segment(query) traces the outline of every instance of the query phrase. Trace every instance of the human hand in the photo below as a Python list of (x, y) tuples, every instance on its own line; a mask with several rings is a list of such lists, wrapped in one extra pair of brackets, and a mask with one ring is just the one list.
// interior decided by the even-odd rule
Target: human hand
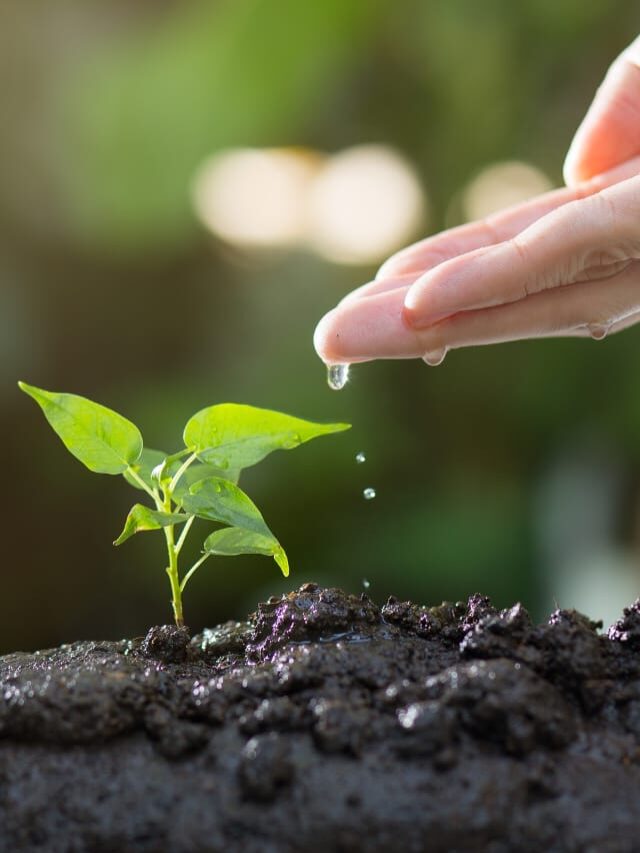
[[(327, 363), (363, 361), (378, 358), (422, 358), (430, 364), (438, 364), (450, 348), (526, 338), (573, 335), (601, 338), (640, 320), (640, 157), (618, 164), (640, 150), (640, 67), (629, 72), (627, 59), (619, 58), (613, 65), (571, 147), (566, 166), (567, 179), (575, 186), (549, 193), (484, 220), (446, 231), (403, 250), (384, 264), (375, 281), (354, 291), (320, 322), (314, 338), (317, 351)], [(605, 164), (614, 167), (604, 174), (579, 182)], [(625, 54), (640, 49), (640, 39)]]

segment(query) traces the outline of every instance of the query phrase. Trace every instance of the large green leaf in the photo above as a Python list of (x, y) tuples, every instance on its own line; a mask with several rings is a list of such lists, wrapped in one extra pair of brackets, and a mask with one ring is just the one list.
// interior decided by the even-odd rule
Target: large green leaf
[(120, 545), (132, 536), (139, 532), (154, 530), (169, 526), (186, 522), (190, 516), (184, 514), (166, 513), (154, 510), (142, 504), (137, 504), (133, 506), (128, 515), (122, 532), (118, 538), (114, 541), (114, 545)]
[(51, 392), (20, 382), (19, 387), (37, 402), (49, 423), (71, 453), (93, 472), (113, 475), (122, 473), (139, 459), (143, 446), (142, 436), (136, 426), (118, 413), (83, 397), (71, 394)]
[(233, 556), (245, 554), (259, 554), (273, 557), (285, 577), (289, 576), (289, 566), (286, 553), (274, 537), (235, 527), (230, 527), (216, 531), (208, 536), (204, 544), (204, 552), (212, 555)]
[(204, 519), (250, 530), (269, 537), (273, 537), (259, 510), (251, 500), (239, 487), (223, 478), (213, 477), (195, 483), (191, 488), (190, 493), (182, 498), (182, 506), (189, 513)]
[(342, 423), (315, 423), (273, 411), (240, 404), (227, 403), (208, 407), (195, 414), (188, 422), (184, 431), (184, 442), (189, 449), (197, 453), (199, 458), (222, 469), (242, 469), (257, 463), (273, 451), (280, 449), (292, 449), (314, 438), (348, 429), (351, 425)]

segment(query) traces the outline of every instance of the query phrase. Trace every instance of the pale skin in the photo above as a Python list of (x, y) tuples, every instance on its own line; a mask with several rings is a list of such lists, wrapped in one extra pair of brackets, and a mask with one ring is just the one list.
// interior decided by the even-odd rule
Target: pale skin
[(539, 337), (578, 336), (599, 339), (640, 322), (640, 37), (613, 62), (571, 144), (564, 166), (566, 186), (479, 221), (445, 231), (399, 251), (383, 264), (375, 279), (347, 295), (317, 326), (314, 341), (318, 354), (327, 363), (351, 363), (382, 358), (421, 358), (430, 365), (440, 364), (449, 349)]

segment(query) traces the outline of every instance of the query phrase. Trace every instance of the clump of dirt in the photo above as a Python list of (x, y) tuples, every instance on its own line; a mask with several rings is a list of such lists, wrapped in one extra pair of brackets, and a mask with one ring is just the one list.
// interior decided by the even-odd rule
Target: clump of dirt
[(188, 630), (159, 626), (139, 640), (73, 644), (33, 654), (12, 654), (0, 659), (0, 849), (19, 851), (222, 851), (226, 853), (380, 851), (636, 851), (640, 824), (640, 601), (604, 636), (591, 621), (573, 611), (556, 611), (546, 624), (534, 625), (521, 604), (498, 612), (484, 596), (431, 608), (391, 599), (381, 608), (368, 598), (308, 584), (282, 598), (271, 598), (244, 622), (229, 622), (190, 638)]

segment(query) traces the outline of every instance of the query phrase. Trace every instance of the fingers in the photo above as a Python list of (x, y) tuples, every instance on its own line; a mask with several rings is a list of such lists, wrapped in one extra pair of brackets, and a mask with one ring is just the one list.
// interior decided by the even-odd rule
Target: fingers
[(326, 362), (357, 362), (380, 358), (424, 358), (429, 364), (438, 364), (449, 349), (539, 337), (580, 336), (604, 337), (608, 333), (618, 331), (640, 320), (640, 261), (636, 261), (606, 281), (587, 281), (567, 287), (538, 293), (518, 302), (456, 314), (425, 329), (410, 328), (403, 318), (403, 291), (390, 291), (359, 302), (352, 302), (339, 311), (332, 312), (323, 319), (316, 332), (315, 343), (319, 353)]
[(574, 186), (623, 162), (640, 153), (640, 38), (638, 38), (612, 64), (572, 142), (564, 164), (564, 177), (568, 186)]
[(462, 225), (415, 243), (392, 256), (383, 264), (376, 276), (376, 280), (380, 280), (423, 272), (451, 258), (480, 248), (498, 243), (514, 235), (550, 211), (576, 198), (576, 193), (572, 190), (564, 188), (546, 193), (536, 198), (509, 208), (483, 220)]
[(460, 347), (488, 344), (530, 338), (574, 335), (591, 336), (597, 339), (604, 337), (608, 332), (617, 331), (640, 319), (640, 262), (636, 261), (622, 272), (604, 282), (590, 281), (553, 291), (543, 292), (517, 303), (455, 315), (424, 331), (420, 341), (426, 353), (441, 352)]
[[(570, 202), (592, 195), (606, 187), (640, 174), (640, 157), (636, 157), (576, 187), (557, 189), (510, 207), (481, 221), (465, 224), (433, 236), (405, 248), (388, 259), (377, 272), (376, 281), (423, 273), (454, 257), (510, 239), (547, 214)], [(361, 297), (376, 291), (371, 283), (359, 289), (357, 294)]]
[(640, 252), (640, 178), (634, 178), (581, 200), (571, 202), (550, 213), (512, 239), (447, 261), (419, 278), (406, 293), (405, 306), (407, 323), (416, 328), (423, 328), (453, 314), (518, 301), (545, 290), (591, 278), (599, 278), (614, 274)]

